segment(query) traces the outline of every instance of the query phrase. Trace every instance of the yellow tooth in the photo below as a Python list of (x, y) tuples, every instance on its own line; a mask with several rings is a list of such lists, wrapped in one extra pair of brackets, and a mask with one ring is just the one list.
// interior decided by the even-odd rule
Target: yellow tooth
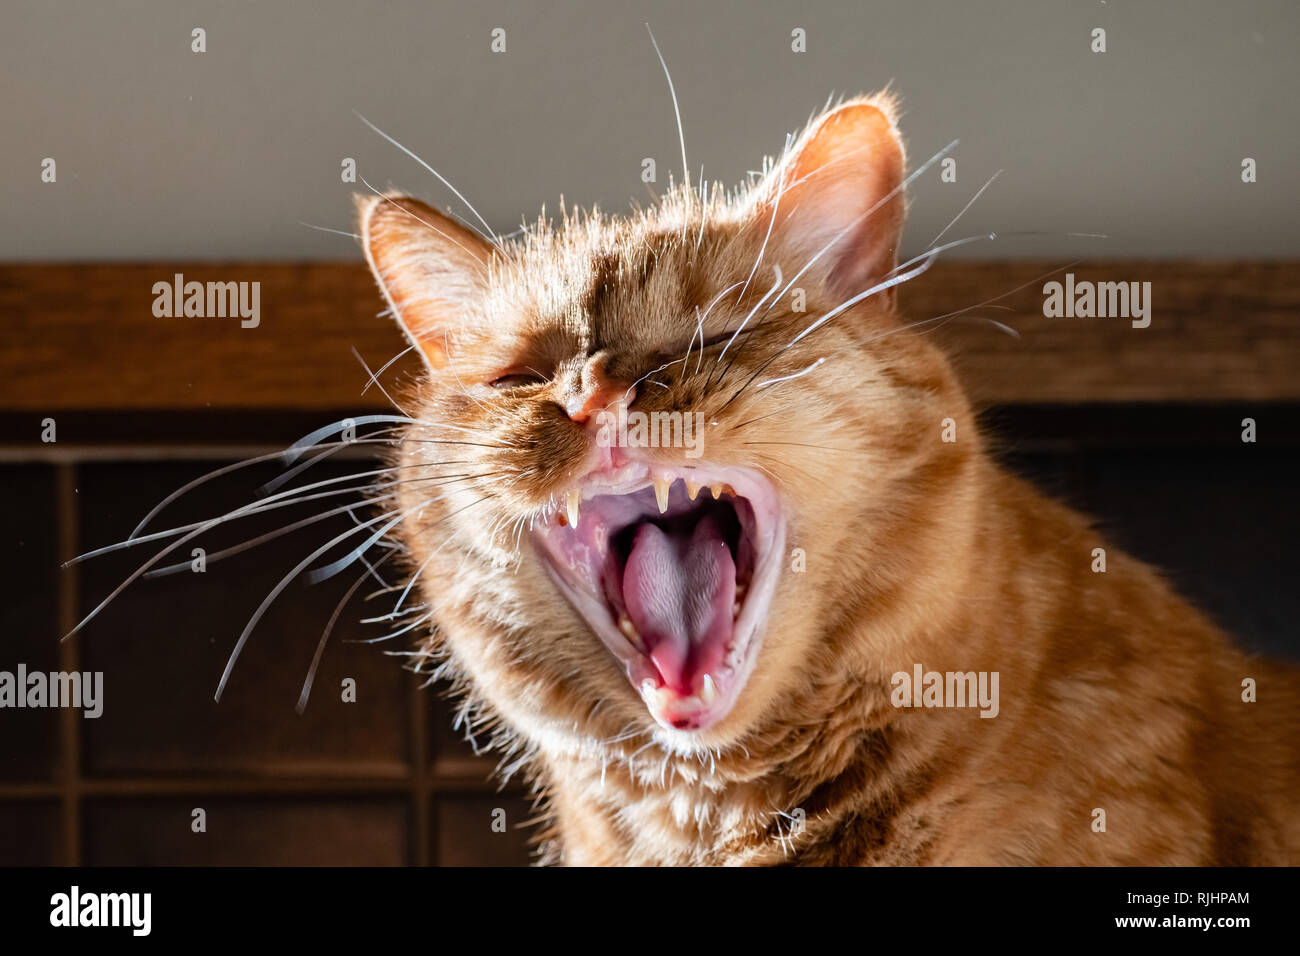
[(618, 627), (623, 634), (633, 645), (639, 649), (643, 647), (639, 634), (633, 621), (625, 614), (619, 616)]
[(705, 705), (710, 704), (715, 700), (717, 695), (716, 688), (714, 681), (710, 674), (706, 673), (703, 678), (699, 698)]
[(642, 696), (647, 706), (653, 712), (662, 711), (672, 702), (672, 692), (665, 687), (657, 687), (653, 679), (647, 677), (640, 686)]
[(581, 492), (577, 490), (569, 490), (566, 495), (566, 505), (567, 519), (570, 526), (576, 529), (579, 522), (580, 512)]
[(716, 483), (709, 486), (712, 495), (715, 500), (719, 500), (721, 497), (725, 486), (720, 483)]
[(738, 617), (741, 609), (741, 605), (738, 601), (733, 604), (733, 618)]
[(685, 484), (689, 500), (695, 500), (702, 486), (700, 484), (687, 480)]
[(659, 510), (661, 514), (667, 511), (669, 499), (669, 494), (671, 483), (669, 479), (657, 476), (653, 480), (656, 499)]
[(744, 596), (747, 590), (747, 586), (742, 583), (736, 585), (735, 591), (735, 595), (738, 599)]

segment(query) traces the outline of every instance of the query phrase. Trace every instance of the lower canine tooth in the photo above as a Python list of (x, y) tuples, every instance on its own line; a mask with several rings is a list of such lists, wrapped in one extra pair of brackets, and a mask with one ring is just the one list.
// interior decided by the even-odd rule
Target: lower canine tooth
[(706, 704), (711, 704), (716, 698), (717, 693), (715, 684), (711, 675), (706, 673), (703, 678), (699, 696), (700, 700)]
[(669, 493), (671, 485), (671, 481), (666, 478), (656, 476), (653, 480), (654, 487), (657, 504), (661, 514), (667, 511), (669, 499)]
[(662, 688), (656, 686), (654, 680), (647, 677), (641, 684), (641, 693), (648, 707), (654, 710), (662, 711), (671, 702), (671, 693), (666, 687)]
[(577, 490), (569, 490), (566, 495), (566, 505), (567, 519), (570, 527), (576, 529), (579, 523), (581, 496), (581, 492)]

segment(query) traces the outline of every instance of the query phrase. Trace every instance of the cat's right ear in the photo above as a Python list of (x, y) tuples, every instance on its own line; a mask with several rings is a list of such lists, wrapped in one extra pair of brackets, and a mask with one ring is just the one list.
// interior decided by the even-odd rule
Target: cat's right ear
[[(896, 108), (891, 96), (882, 95), (852, 99), (826, 112), (813, 121), (753, 194), (746, 208), (751, 215), (750, 236), (757, 243), (772, 242), (787, 258), (787, 275), (817, 263), (815, 271), (835, 293), (848, 298), (884, 280), (896, 264), (905, 210), (903, 191), (904, 150), (895, 124)], [(887, 289), (880, 298), (893, 299), (893, 292)]]
[(368, 263), (393, 312), (413, 345), (418, 347), (432, 370), (447, 364), (448, 338), (472, 304), (486, 292), (486, 279), (493, 249), (482, 237), (424, 203), (403, 195), (358, 197), (359, 233)]

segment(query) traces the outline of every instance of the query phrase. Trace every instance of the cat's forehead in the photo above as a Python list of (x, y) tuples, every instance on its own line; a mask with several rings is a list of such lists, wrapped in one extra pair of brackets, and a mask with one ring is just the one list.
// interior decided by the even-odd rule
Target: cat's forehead
[(698, 315), (710, 296), (716, 270), (706, 261), (710, 250), (683, 242), (680, 232), (615, 222), (603, 228), (571, 227), (544, 241), (529, 244), (497, 278), (490, 308), (512, 310), (516, 319), (537, 330), (562, 331), (596, 344), (652, 343), (680, 327), (694, 328)]

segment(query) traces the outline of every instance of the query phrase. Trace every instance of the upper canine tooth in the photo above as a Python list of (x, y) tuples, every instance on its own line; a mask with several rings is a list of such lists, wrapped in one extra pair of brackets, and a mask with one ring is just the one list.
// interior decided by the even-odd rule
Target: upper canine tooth
[(661, 514), (667, 511), (669, 499), (669, 493), (671, 485), (671, 480), (661, 476), (656, 476), (653, 480), (654, 487), (657, 504)]
[(566, 493), (566, 507), (567, 519), (570, 526), (576, 529), (578, 525), (580, 514), (581, 493), (578, 489), (570, 490)]
[(699, 484), (686, 479), (685, 484), (689, 500), (695, 500), (702, 486)]

